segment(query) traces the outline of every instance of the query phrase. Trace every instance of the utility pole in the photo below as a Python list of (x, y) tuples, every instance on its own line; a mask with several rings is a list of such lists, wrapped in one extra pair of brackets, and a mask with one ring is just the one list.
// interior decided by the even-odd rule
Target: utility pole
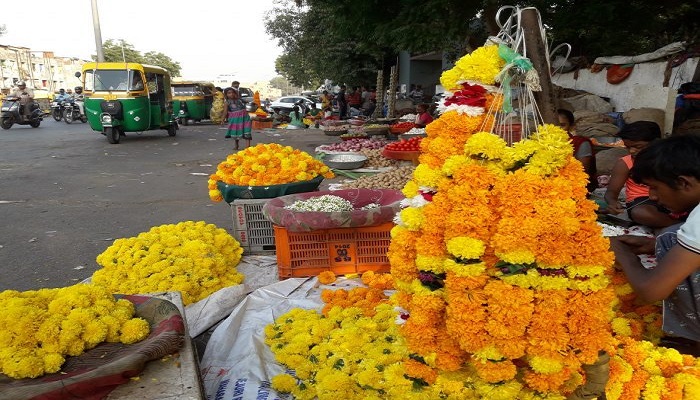
[(538, 92), (533, 92), (534, 97), (543, 119), (544, 123), (553, 124), (558, 124), (557, 107), (557, 99), (554, 92), (551, 80), (550, 71), (550, 66), (547, 60), (548, 56), (548, 50), (543, 42), (538, 9), (532, 8), (525, 8), (522, 12), (522, 19), (521, 23), (524, 33), (524, 44), (527, 56), (531, 61), (536, 71), (538, 71), (540, 83), (542, 90)]
[(97, 62), (103, 62), (105, 61), (102, 42), (100, 24), (98, 11), (97, 6), (97, 0), (91, 0), (94, 32), (96, 48), (96, 52)]

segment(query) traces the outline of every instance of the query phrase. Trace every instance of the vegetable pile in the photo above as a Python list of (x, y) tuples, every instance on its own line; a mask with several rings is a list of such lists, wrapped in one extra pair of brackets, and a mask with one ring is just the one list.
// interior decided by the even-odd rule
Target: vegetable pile
[(364, 149), (380, 149), (387, 145), (387, 141), (380, 139), (352, 139), (345, 141), (328, 145), (320, 146), (318, 150), (325, 151), (333, 151), (354, 152), (358, 152)]
[(408, 140), (401, 141), (388, 144), (384, 149), (391, 151), (409, 151), (413, 152), (420, 151), (420, 146), (422, 139), (421, 137), (415, 137)]

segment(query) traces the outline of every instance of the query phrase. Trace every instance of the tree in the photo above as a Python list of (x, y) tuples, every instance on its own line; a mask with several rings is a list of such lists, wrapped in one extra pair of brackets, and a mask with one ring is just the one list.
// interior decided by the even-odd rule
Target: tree
[(145, 63), (161, 67), (165, 69), (169, 72), (171, 76), (175, 77), (179, 77), (181, 73), (181, 67), (179, 63), (173, 60), (168, 56), (160, 52), (149, 51), (143, 55), (143, 59)]
[(0, 36), (2, 36), (7, 32), (6, 25), (0, 25)]
[[(110, 39), (103, 43), (103, 49), (104, 57), (106, 62), (126, 62), (143, 63), (143, 57), (140, 52), (135, 49), (131, 44), (122, 39), (114, 40), (116, 39)], [(92, 59), (96, 59), (94, 55)]]
[[(453, 60), (483, 44), (488, 35), (496, 35), (500, 30), (495, 18), (501, 6), (538, 7), (550, 42), (554, 44), (566, 42), (573, 46), (572, 55), (585, 55), (590, 61), (599, 56), (637, 54), (654, 50), (674, 41), (684, 40), (692, 44), (698, 42), (700, 27), (700, 10), (695, 1), (671, 0), (663, 2), (655, 0), (419, 0), (358, 0), (351, 2), (332, 0), (281, 0), (266, 18), (266, 31), (277, 39), (284, 52), (278, 61), (279, 72), (297, 84), (313, 79), (329, 78), (339, 82), (356, 82), (371, 79), (378, 69), (395, 63), (397, 53), (403, 50), (415, 53), (436, 51), (448, 54)], [(501, 17), (503, 23), (507, 8)]]
[[(161, 67), (167, 70), (174, 77), (180, 76), (181, 70), (180, 64), (161, 52), (151, 51), (147, 52), (143, 55), (129, 43), (122, 39), (109, 39), (103, 43), (103, 51), (106, 62), (126, 62), (143, 63)], [(93, 55), (93, 60), (97, 57)]]

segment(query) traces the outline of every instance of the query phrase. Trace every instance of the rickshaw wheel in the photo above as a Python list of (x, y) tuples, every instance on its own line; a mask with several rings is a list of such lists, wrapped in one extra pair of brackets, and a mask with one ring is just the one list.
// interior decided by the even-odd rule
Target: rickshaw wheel
[(177, 130), (177, 129), (176, 125), (172, 124), (173, 125), (169, 125), (167, 129), (168, 135), (172, 137), (176, 136)]
[(120, 140), (120, 134), (118, 129), (113, 127), (107, 127), (109, 128), (104, 128), (105, 130), (105, 134), (109, 143), (112, 144), (118, 144)]

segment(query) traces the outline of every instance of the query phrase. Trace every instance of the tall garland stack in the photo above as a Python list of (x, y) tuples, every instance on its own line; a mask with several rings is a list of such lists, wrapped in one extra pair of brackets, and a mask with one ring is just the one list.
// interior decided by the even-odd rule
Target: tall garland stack
[(498, 56), (498, 45), (487, 45), (460, 60), (453, 69), (444, 73), (441, 82), (446, 89), (459, 94), (447, 100), (452, 108), (427, 127), (420, 161), (413, 178), (403, 190), (410, 203), (400, 214), (392, 234), (390, 257), (395, 284), (401, 293), (401, 305), (411, 314), (402, 330), (411, 351), (425, 359), (435, 353), (433, 368), (439, 371), (456, 371), (466, 366), (486, 385), (492, 385), (492, 390), (517, 395), (522, 389), (551, 394), (569, 392), (582, 383), (581, 365), (595, 363), (600, 351), (609, 349), (612, 343), (611, 321), (614, 296), (609, 279), (614, 260), (596, 222), (593, 203), (586, 199), (586, 176), (575, 159), (566, 132), (553, 125), (540, 126), (531, 137), (511, 146), (491, 132), (494, 117), (487, 112), (496, 100), (487, 90), (506, 63)]

